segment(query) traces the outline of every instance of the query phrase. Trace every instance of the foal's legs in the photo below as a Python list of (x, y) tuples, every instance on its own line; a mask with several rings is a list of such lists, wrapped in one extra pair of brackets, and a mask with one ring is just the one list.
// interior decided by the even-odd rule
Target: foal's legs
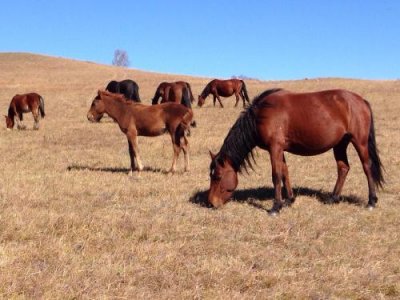
[(283, 160), (283, 149), (277, 145), (271, 147), (270, 152), (271, 163), (272, 169), (272, 179), (275, 193), (273, 206), (269, 214), (274, 215), (278, 213), (282, 207), (282, 194), (281, 192), (284, 166), (285, 164)]
[(361, 161), (365, 175), (366, 175), (368, 183), (369, 195), (368, 208), (371, 209), (375, 207), (378, 200), (376, 193), (375, 184), (372, 176), (370, 158), (369, 159), (368, 145), (367, 143), (363, 144), (362, 144), (358, 141), (354, 139), (351, 141), (355, 148)]
[(143, 166), (141, 161), (139, 155), (137, 140), (137, 135), (132, 135), (134, 134), (130, 135), (127, 135), (128, 141), (129, 151), (131, 163), (131, 169), (129, 173), (130, 176), (132, 176), (134, 170), (136, 170), (135, 161), (136, 158), (137, 165), (137, 169), (138, 171), (142, 171), (143, 170)]
[(180, 139), (180, 145), (182, 150), (184, 154), (185, 166), (185, 172), (189, 171), (189, 155), (188, 150), (189, 152), (189, 146), (187, 138), (186, 138), (184, 134)]
[(335, 202), (339, 201), (339, 197), (341, 192), (347, 175), (350, 169), (349, 163), (348, 162), (347, 153), (346, 151), (349, 143), (349, 139), (344, 139), (337, 145), (333, 148), (335, 160), (336, 160), (338, 177), (334, 188), (332, 197), (332, 201)]
[(174, 173), (176, 170), (176, 163), (179, 156), (180, 150), (181, 150), (179, 144), (178, 146), (174, 138), (172, 141), (173, 149), (174, 154), (173, 157), (172, 165), (168, 173)]

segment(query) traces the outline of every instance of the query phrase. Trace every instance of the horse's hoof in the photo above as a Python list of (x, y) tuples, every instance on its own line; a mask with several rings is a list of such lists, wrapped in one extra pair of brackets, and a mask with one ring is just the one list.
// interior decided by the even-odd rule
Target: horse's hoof
[(268, 212), (269, 216), (274, 217), (278, 216), (279, 212), (275, 210), (271, 210), (269, 211)]
[(289, 198), (285, 200), (284, 205), (285, 206), (289, 207), (292, 206), (292, 205), (295, 201), (295, 197), (291, 197), (293, 198)]
[(375, 207), (376, 206), (368, 205), (367, 208), (369, 211), (373, 211)]

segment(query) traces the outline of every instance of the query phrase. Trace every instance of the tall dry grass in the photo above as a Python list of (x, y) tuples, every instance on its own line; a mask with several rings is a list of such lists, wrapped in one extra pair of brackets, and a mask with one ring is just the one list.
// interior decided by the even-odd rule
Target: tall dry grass
[[(183, 157), (179, 161), (177, 174), (170, 176), (164, 172), (171, 165), (172, 149), (168, 136), (153, 138), (139, 137), (139, 146), (146, 171), (139, 177), (128, 178), (129, 159), (126, 140), (115, 123), (107, 118), (99, 124), (88, 123), (86, 113), (97, 90), (113, 79), (131, 78), (138, 82), (142, 99), (148, 104), (159, 82), (182, 79), (190, 82), (196, 96), (210, 79), (152, 73), (36, 55), (2, 53), (0, 57), (0, 110), (5, 114), (13, 94), (35, 91), (45, 96), (46, 114), (39, 131), (6, 131), (3, 123), (0, 132), (0, 292), (1, 298), (169, 298), (241, 298), (321, 299), (334, 298), (367, 299), (400, 298), (400, 200), (399, 139), (400, 81), (368, 81), (344, 79), (321, 79), (273, 82), (246, 81), (251, 98), (267, 88), (281, 87), (295, 91), (310, 91), (333, 88), (345, 88), (360, 94), (371, 102), (376, 121), (377, 142), (386, 171), (386, 188), (378, 194), (379, 200), (377, 209), (371, 212), (366, 210), (367, 184), (359, 161), (353, 148), (349, 147), (351, 169), (343, 191), (344, 200), (336, 205), (323, 205), (323, 197), (332, 190), (337, 175), (332, 152), (314, 157), (287, 156), (290, 175), (297, 197), (295, 205), (286, 209), (276, 218), (269, 217), (265, 211), (272, 206), (271, 171), (267, 152), (257, 151), (257, 171), (242, 175), (234, 200), (219, 210), (205, 208), (195, 201), (209, 187), (208, 168), (209, 162), (208, 149), (218, 151), (227, 132), (241, 110), (233, 108), (233, 98), (224, 100), (226, 109), (213, 108), (209, 98), (204, 108), (193, 108), (199, 128), (194, 129), (190, 138), (191, 172), (183, 174)], [(32, 116), (26, 115), (26, 124), (31, 128), (33, 124)]]

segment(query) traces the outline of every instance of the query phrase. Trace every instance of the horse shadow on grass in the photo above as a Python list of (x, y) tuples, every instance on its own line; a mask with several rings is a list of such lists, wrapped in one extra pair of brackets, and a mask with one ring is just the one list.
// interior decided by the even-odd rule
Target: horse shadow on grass
[[(93, 166), (76, 165), (74, 164), (67, 167), (67, 171), (83, 171), (85, 170), (95, 172), (99, 172), (120, 173), (124, 173), (128, 174), (130, 170), (130, 168), (110, 167), (91, 167)], [(147, 166), (143, 168), (142, 172), (149, 172), (166, 174), (169, 173), (165, 170), (160, 168), (149, 167)]]
[[(274, 189), (269, 187), (260, 187), (256, 188), (240, 190), (235, 191), (230, 201), (242, 203), (246, 203), (259, 209), (269, 211), (257, 201), (273, 201), (274, 195)], [(332, 201), (332, 193), (327, 192), (320, 190), (313, 189), (305, 187), (296, 187), (292, 189), (296, 197), (303, 196), (316, 197), (319, 202), (324, 204), (331, 205), (339, 203), (348, 203), (357, 206), (362, 206), (363, 204), (362, 200), (358, 197), (353, 195), (346, 196), (342, 196), (336, 201)], [(190, 197), (189, 201), (197, 205), (208, 208), (213, 208), (208, 202), (207, 197), (208, 190), (203, 191), (199, 191), (194, 194)], [(286, 195), (284, 191), (282, 191), (282, 195)]]

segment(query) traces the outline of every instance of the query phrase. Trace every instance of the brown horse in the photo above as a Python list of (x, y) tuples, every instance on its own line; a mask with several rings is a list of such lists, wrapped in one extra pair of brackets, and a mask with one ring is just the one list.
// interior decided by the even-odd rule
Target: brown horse
[(245, 100), (250, 104), (246, 86), (243, 80), (236, 79), (222, 80), (215, 79), (208, 83), (198, 98), (198, 106), (203, 106), (206, 98), (210, 93), (213, 95), (213, 103), (215, 107), (216, 100), (217, 98), (222, 108), (223, 106), (221, 101), (220, 96), (225, 97), (229, 97), (235, 94), (236, 100), (235, 107), (237, 107), (239, 100), (239, 95), (243, 101), (243, 107), (245, 107)]
[(18, 130), (19, 129), (24, 129), (27, 127), (22, 124), (23, 118), (23, 113), (32, 112), (34, 119), (34, 124), (33, 129), (38, 130), (39, 128), (39, 121), (40, 117), (45, 118), (44, 105), (44, 101), (43, 97), (36, 93), (29, 93), (20, 95), (18, 94), (13, 97), (9, 106), (8, 113), (7, 117), (5, 115), (7, 129), (13, 129), (16, 120)]
[[(183, 151), (185, 160), (185, 171), (189, 171), (189, 156), (188, 152), (189, 148), (188, 141), (185, 134), (189, 127), (193, 116), (193, 112), (180, 104), (172, 103), (167, 103), (151, 106), (127, 101), (123, 95), (110, 93), (103, 91), (98, 91), (98, 95), (94, 99), (88, 112), (87, 117), (90, 121), (95, 122), (101, 116), (106, 113), (117, 122), (121, 130), (126, 136), (128, 140), (130, 158), (131, 160), (131, 167), (130, 176), (135, 169), (139, 171), (143, 170), (143, 166), (139, 156), (137, 137), (140, 136), (150, 136), (148, 137), (158, 136), (168, 132), (171, 136), (174, 154), (172, 165), (169, 172), (174, 172), (176, 168), (176, 162), (181, 150)], [(138, 164), (136, 169), (135, 162)]]
[(185, 88), (188, 90), (190, 98), (190, 102), (193, 103), (194, 99), (191, 88), (190, 84), (188, 82), (180, 81), (174, 82), (164, 82), (160, 83), (156, 90), (155, 94), (152, 100), (152, 104), (158, 104), (159, 99), (161, 96), (161, 103), (172, 102), (181, 103), (184, 93)]
[(337, 165), (338, 176), (331, 201), (338, 201), (347, 174), (350, 168), (346, 152), (349, 143), (353, 144), (358, 154), (368, 181), (369, 195), (368, 208), (375, 207), (377, 200), (375, 188), (383, 186), (384, 182), (381, 163), (376, 145), (372, 111), (368, 102), (356, 94), (343, 90), (333, 90), (310, 93), (293, 93), (282, 90), (276, 89), (266, 91), (253, 100), (251, 106), (244, 111), (230, 130), (218, 154), (214, 155), (210, 152), (212, 160), (210, 167), (210, 187), (208, 197), (209, 202), (215, 207), (223, 205), (231, 196), (238, 184), (237, 173), (242, 167), (251, 166), (252, 150), (257, 146), (269, 152), (272, 166), (272, 179), (275, 191), (274, 204), (270, 213), (275, 214), (282, 208), (281, 182), (283, 182), (288, 198), (285, 204), (289, 205), (294, 202), (294, 196), (289, 180), (288, 169), (284, 155), (284, 151), (299, 155), (307, 156), (320, 154), (333, 148), (334, 155)]

